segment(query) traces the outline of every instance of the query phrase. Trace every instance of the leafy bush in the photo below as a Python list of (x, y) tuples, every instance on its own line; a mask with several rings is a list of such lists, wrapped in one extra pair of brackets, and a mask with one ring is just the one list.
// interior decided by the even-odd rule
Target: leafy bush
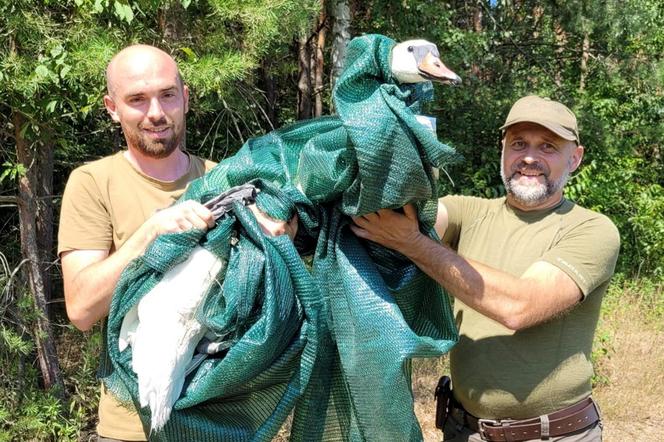
[(99, 385), (95, 377), (101, 339), (100, 331), (83, 334), (75, 330), (70, 326), (62, 326), (58, 344), (61, 367), (65, 381), (66, 399), (62, 401), (55, 392), (45, 391), (40, 387), (40, 376), (33, 363), (34, 357), (32, 342), (17, 335), (3, 325), (0, 329), (0, 362), (3, 367), (3, 375), (0, 381), (0, 441), (11, 441), (26, 440), (64, 442), (80, 440), (82, 434), (94, 432), (98, 399)]

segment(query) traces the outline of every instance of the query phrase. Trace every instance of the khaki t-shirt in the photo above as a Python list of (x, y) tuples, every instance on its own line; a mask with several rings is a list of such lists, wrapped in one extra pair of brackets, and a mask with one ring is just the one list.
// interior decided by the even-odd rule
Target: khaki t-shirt
[[(186, 174), (175, 181), (167, 182), (156, 180), (136, 170), (124, 156), (124, 151), (84, 165), (73, 171), (68, 179), (62, 201), (58, 239), (58, 253), (74, 250), (116, 250), (157, 210), (170, 206), (182, 195), (188, 183), (213, 168), (215, 163), (190, 155), (189, 168)], [(99, 422), (97, 431), (100, 436), (124, 440), (147, 440), (136, 412), (123, 406), (102, 388), (99, 406)]]
[(592, 371), (590, 355), (601, 302), (616, 264), (620, 242), (618, 230), (607, 217), (564, 200), (557, 207), (541, 211), (525, 212), (509, 207), (504, 198), (490, 200), (472, 197), (450, 196), (442, 200), (448, 211), (449, 221), (443, 240), (461, 255), (518, 277), (535, 261), (545, 261), (559, 268), (571, 277), (582, 291), (583, 300), (569, 311), (549, 321), (521, 331), (512, 331), (455, 299), (454, 311), (461, 338), (451, 353), (451, 373), (455, 396), (472, 415), (481, 418), (528, 418), (550, 413), (579, 401), (590, 395)]

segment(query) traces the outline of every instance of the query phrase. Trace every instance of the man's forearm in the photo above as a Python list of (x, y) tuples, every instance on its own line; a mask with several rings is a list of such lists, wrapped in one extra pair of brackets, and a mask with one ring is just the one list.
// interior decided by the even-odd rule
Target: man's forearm
[(400, 251), (410, 258), (419, 268), (439, 283), (453, 296), (472, 308), (504, 325), (509, 328), (519, 328), (527, 320), (522, 317), (528, 314), (529, 296), (530, 290), (525, 288), (528, 282), (474, 261), (465, 258), (443, 245), (422, 234), (414, 243)]
[(67, 300), (67, 312), (72, 323), (82, 330), (88, 330), (98, 321), (108, 315), (113, 292), (121, 274), (128, 262), (124, 262), (120, 254), (114, 253), (102, 261), (90, 265), (81, 271), (77, 275), (71, 282), (71, 287), (65, 287), (66, 292), (73, 293)]
[[(65, 295), (68, 316), (73, 324), (81, 330), (88, 330), (98, 321), (108, 315), (113, 293), (123, 271), (132, 260), (142, 255), (152, 241), (156, 236), (154, 229), (146, 223), (133, 234), (120, 249), (109, 255), (96, 258), (87, 256), (85, 251), (74, 251), (72, 256), (63, 257), (63, 271), (65, 286)], [(74, 276), (69, 278), (69, 274)]]

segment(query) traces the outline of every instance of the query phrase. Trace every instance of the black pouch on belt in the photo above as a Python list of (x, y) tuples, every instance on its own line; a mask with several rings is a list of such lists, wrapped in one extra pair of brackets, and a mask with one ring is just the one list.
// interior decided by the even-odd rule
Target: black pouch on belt
[(437, 428), (442, 430), (445, 424), (448, 415), (450, 402), (452, 396), (451, 385), (451, 381), (449, 376), (442, 376), (439, 380), (434, 394), (436, 401), (436, 409), (435, 424)]

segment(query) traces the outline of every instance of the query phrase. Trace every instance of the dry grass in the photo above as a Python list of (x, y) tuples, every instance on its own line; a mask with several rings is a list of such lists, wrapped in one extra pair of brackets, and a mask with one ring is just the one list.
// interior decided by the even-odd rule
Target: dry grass
[[(602, 409), (605, 423), (605, 441), (610, 442), (635, 441), (654, 442), (664, 440), (664, 436), (659, 428), (664, 418), (664, 342), (663, 324), (660, 317), (651, 315), (653, 305), (649, 302), (637, 299), (628, 299), (620, 308), (609, 311), (603, 315), (599, 331), (611, 335), (609, 351), (597, 361), (596, 370), (601, 381), (596, 387), (594, 393)], [(658, 295), (661, 304), (661, 290)]]

